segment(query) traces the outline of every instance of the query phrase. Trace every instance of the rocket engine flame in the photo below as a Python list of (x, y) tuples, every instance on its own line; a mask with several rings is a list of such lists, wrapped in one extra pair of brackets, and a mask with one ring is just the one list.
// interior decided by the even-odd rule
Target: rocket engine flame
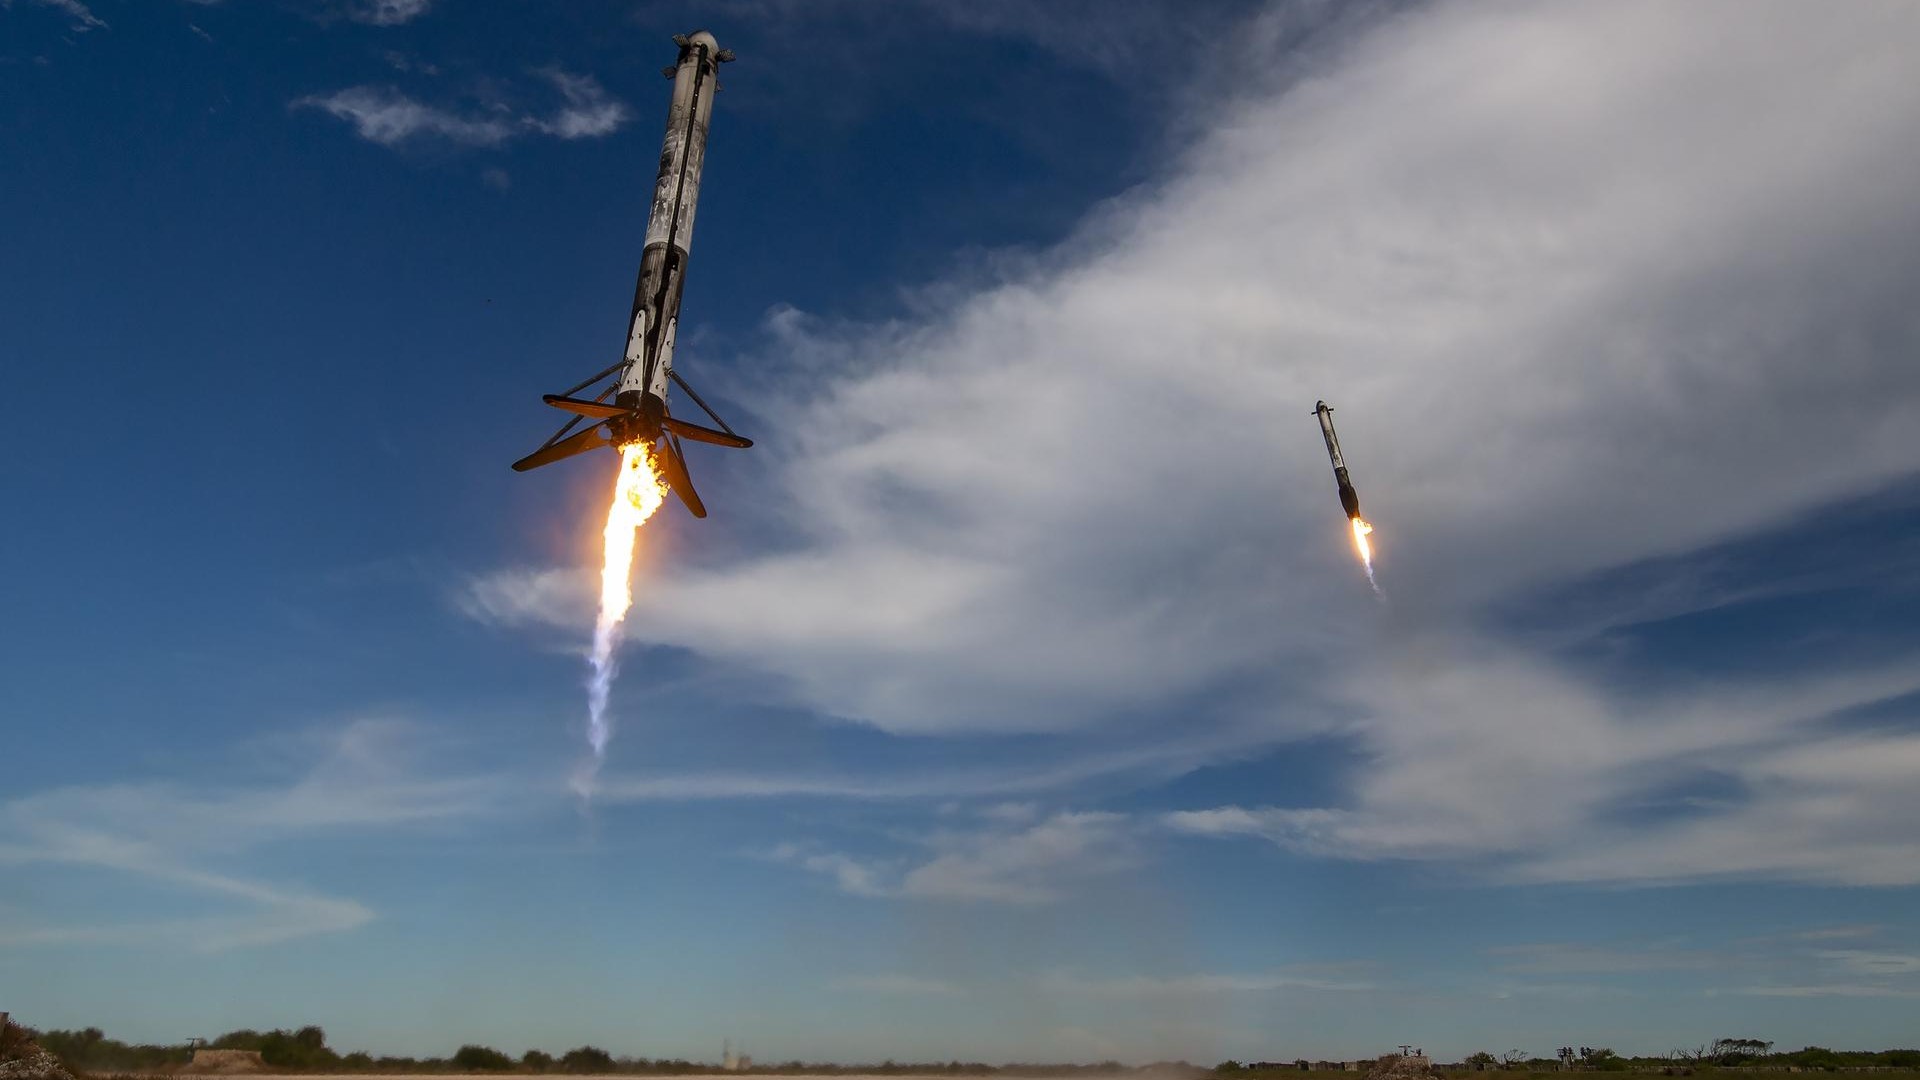
[(1356, 549), (1361, 559), (1371, 587), (1378, 595), (1379, 589), (1374, 573), (1372, 548), (1368, 537), (1374, 528), (1361, 517), (1355, 516), (1350, 521)]
[(612, 733), (607, 708), (611, 685), (617, 671), (615, 655), (620, 639), (620, 628), (632, 603), (631, 568), (639, 528), (662, 506), (667, 488), (657, 469), (651, 444), (636, 442), (620, 447), (622, 459), (604, 531), (604, 559), (601, 574), (600, 606), (594, 632), (590, 661), (588, 737), (594, 760), (575, 786), (583, 796), (589, 794)]

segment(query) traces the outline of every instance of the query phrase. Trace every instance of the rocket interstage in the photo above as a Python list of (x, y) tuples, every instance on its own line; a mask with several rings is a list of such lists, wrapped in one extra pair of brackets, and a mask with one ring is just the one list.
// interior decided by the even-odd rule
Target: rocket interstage
[(1332, 419), (1333, 408), (1323, 400), (1317, 402), (1315, 411), (1332, 466), (1340, 502), (1343, 510), (1349, 520), (1356, 550), (1360, 557), (1371, 585), (1378, 594), (1378, 585), (1374, 578), (1372, 545), (1368, 538), (1374, 529), (1361, 515), (1359, 499), (1350, 476)]

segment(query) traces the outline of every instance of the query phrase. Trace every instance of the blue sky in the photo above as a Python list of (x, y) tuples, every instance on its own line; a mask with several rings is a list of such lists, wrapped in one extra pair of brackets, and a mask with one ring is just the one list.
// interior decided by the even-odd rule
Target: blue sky
[[(1355, 1057), (1408, 1041), (1444, 1055), (1589, 1044), (1650, 1053), (1733, 1035), (1858, 1048), (1910, 1043), (1920, 983), (1920, 561), (1920, 347), (1917, 12), (1904, 4), (1033, 5), (946, 0), (480, 5), (447, 0), (13, 0), (0, 15), (0, 295), (7, 575), (0, 582), (0, 1003), (27, 1021), (148, 1040), (316, 1022), (343, 1048), (441, 1054), (464, 1042), (712, 1059), (725, 1036), (765, 1059)], [(646, 528), (602, 787), (588, 806), (567, 785), (584, 752), (584, 652), (610, 456), (510, 474), (552, 419), (536, 400), (611, 360), (623, 329), (676, 33), (704, 26), (739, 54), (717, 99), (679, 365), (758, 447), (693, 453), (710, 520), (670, 509)], [(1329, 399), (1379, 544), (1382, 603), (1354, 565), (1310, 409)]]

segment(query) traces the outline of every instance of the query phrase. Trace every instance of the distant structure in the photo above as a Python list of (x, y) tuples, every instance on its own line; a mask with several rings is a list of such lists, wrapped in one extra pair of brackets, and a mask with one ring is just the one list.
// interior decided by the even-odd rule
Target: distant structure
[(742, 1054), (736, 1054), (731, 1047), (730, 1039), (723, 1041), (722, 1069), (726, 1071), (744, 1071), (752, 1068), (752, 1059), (750, 1055)]

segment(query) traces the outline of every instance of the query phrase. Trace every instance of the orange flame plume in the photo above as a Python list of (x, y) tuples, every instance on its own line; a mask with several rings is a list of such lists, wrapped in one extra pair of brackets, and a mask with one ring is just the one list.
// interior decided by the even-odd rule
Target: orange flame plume
[[(589, 683), (589, 739), (594, 755), (592, 770), (596, 772), (612, 732), (606, 710), (612, 682), (617, 670), (614, 657), (619, 641), (619, 630), (632, 603), (631, 570), (638, 529), (661, 507), (667, 490), (655, 464), (652, 445), (637, 441), (620, 447), (622, 459), (604, 531), (604, 559), (601, 574), (600, 604), (590, 659), (592, 673)], [(576, 784), (585, 795), (591, 788), (591, 772)]]
[(1375, 593), (1379, 595), (1379, 589), (1374, 572), (1372, 547), (1368, 537), (1373, 531), (1371, 524), (1356, 515), (1350, 521), (1356, 549), (1363, 563), (1369, 582)]

